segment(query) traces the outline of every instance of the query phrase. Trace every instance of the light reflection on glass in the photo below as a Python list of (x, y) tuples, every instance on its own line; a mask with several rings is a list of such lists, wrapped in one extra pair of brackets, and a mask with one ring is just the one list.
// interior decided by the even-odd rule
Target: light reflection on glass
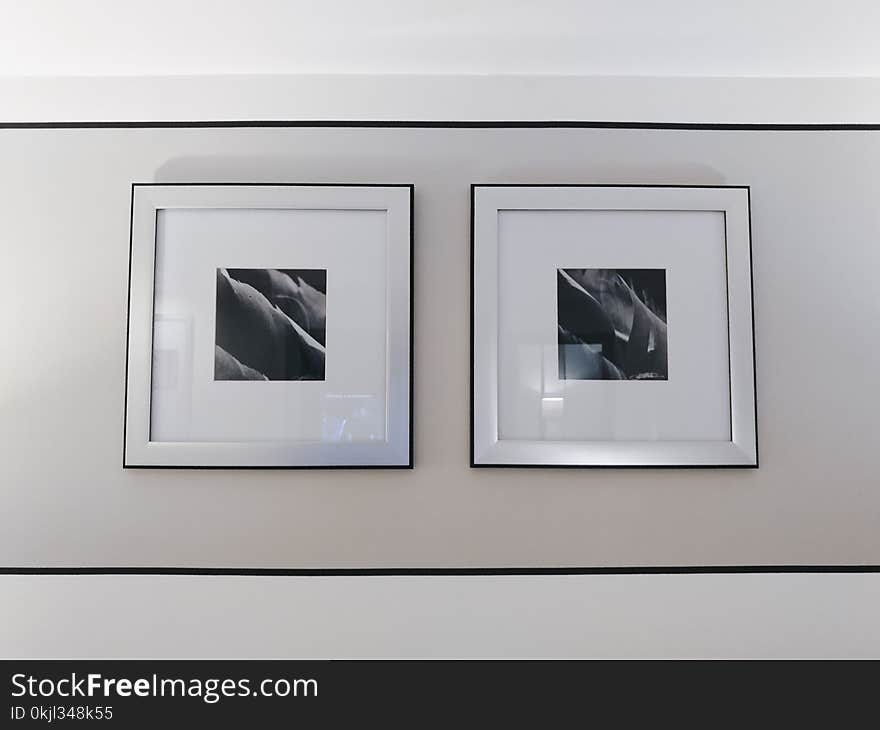
[(385, 441), (384, 409), (378, 397), (370, 394), (326, 394), (323, 399), (324, 409), (322, 420), (322, 441), (333, 442)]

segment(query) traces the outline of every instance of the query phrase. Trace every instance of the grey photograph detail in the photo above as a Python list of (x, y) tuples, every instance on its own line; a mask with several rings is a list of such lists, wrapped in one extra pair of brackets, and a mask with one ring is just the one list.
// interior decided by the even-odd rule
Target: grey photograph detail
[(325, 372), (327, 271), (323, 269), (243, 269), (227, 268), (216, 271), (216, 315), (214, 380), (219, 381), (245, 380), (268, 381), (325, 380)]
[(565, 380), (668, 380), (667, 343), (666, 275), (665, 269), (569, 269), (557, 269), (557, 315), (559, 378)]

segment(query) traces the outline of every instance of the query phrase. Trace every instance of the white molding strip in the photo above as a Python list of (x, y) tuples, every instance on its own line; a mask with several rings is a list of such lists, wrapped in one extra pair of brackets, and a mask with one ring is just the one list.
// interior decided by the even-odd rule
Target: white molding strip
[(0, 655), (7, 658), (207, 658), (230, 657), (291, 658), (601, 658), (874, 658), (880, 655), (877, 617), (880, 606), (880, 574), (810, 574), (358, 577), (131, 576), (0, 576), (0, 591), (5, 603), (0, 630)]
[(107, 77), (0, 77), (0, 123), (66, 122), (213, 121), (409, 120), (420, 121), (573, 121), (726, 124), (880, 124), (880, 78), (650, 78), (646, 77), (346, 75)]

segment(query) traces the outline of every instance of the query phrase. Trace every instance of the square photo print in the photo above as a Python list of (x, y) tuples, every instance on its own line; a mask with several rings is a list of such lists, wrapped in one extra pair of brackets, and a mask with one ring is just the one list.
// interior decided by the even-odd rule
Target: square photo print
[(666, 275), (665, 269), (557, 269), (557, 315), (559, 380), (668, 380), (667, 343)]
[(246, 269), (225, 268), (216, 270), (216, 312), (214, 381), (289, 381), (325, 379), (326, 313), (327, 274), (326, 269)]

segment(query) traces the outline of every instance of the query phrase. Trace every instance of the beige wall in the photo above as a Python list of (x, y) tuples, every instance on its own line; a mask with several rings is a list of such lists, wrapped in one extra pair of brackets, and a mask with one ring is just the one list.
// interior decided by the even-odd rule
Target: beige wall
[[(302, 567), (527, 566), (879, 563), (880, 550), (877, 428), (880, 300), (877, 295), (880, 132), (737, 132), (725, 131), (260, 129), (256, 130), (0, 130), (0, 203), (6, 283), (0, 290), (0, 324), (4, 333), (0, 428), (4, 456), (0, 467), (0, 565)], [(413, 182), (416, 186), (415, 317), (415, 471), (323, 472), (121, 471), (129, 182), (134, 181), (254, 181)], [(468, 185), (489, 181), (751, 184), (761, 469), (754, 471), (569, 471), (468, 469)]]

